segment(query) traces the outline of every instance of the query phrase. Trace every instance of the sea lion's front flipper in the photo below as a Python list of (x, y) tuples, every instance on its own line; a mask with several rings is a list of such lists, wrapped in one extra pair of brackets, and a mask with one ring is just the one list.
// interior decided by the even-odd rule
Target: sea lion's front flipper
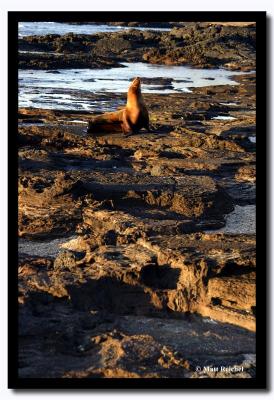
[(122, 121), (122, 125), (121, 123), (123, 133), (129, 135), (127, 134), (132, 134), (133, 132), (132, 126), (130, 121), (128, 117), (127, 118), (127, 114), (125, 110), (123, 113)]

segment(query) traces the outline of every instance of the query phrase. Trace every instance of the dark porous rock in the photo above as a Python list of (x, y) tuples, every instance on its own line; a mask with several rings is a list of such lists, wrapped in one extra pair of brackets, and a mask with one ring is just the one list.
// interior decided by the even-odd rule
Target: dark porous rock
[(54, 262), (54, 269), (57, 270), (67, 269), (69, 270), (73, 269), (77, 266), (77, 262), (84, 258), (85, 254), (84, 252), (74, 252), (67, 250), (62, 250), (56, 258)]
[(96, 44), (93, 49), (93, 52), (97, 54), (101, 54), (102, 53), (103, 55), (107, 52), (120, 54), (122, 51), (131, 49), (132, 45), (130, 41), (123, 38), (102, 38), (96, 42)]
[(33, 176), (25, 175), (20, 177), (19, 184), (19, 232), (20, 236), (39, 236), (44, 237), (49, 234), (59, 236), (65, 233), (71, 232), (81, 217), (80, 203), (81, 204), (80, 198), (82, 194), (81, 186), (81, 182), (70, 178), (70, 176), (63, 173), (59, 173), (54, 177)]
[(63, 54), (36, 54), (34, 58), (33, 53), (19, 53), (19, 69), (38, 69), (36, 70), (45, 69), (51, 69), (55, 70), (56, 68), (63, 69), (67, 69), (76, 68), (80, 69), (93, 68), (108, 68), (123, 67), (120, 63), (110, 59), (106, 58), (102, 58), (91, 55), (85, 55), (77, 53)]
[(145, 84), (152, 85), (150, 84), (161, 85), (171, 85), (173, 80), (172, 78), (154, 77), (152, 78), (142, 78), (142, 83)]
[(60, 74), (60, 71), (54, 70), (50, 71), (46, 71), (47, 73), (56, 74)]

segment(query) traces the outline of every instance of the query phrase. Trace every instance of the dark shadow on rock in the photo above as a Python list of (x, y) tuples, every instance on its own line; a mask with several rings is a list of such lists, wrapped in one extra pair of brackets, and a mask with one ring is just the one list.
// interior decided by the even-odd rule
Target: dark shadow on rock
[(20, 156), (19, 159), (19, 167), (22, 172), (27, 171), (31, 171), (48, 170), (52, 171), (57, 169), (59, 170), (62, 168), (57, 168), (54, 166), (48, 161), (33, 160), (29, 159), (22, 159)]
[(144, 267), (141, 272), (141, 281), (147, 286), (157, 289), (176, 289), (180, 273), (180, 269), (172, 268), (166, 265), (162, 266), (152, 264)]
[(73, 285), (67, 287), (67, 290), (71, 299), (73, 306), (81, 310), (103, 310), (118, 314), (125, 314), (130, 313), (142, 315), (147, 314), (156, 310), (151, 301), (150, 293), (145, 293), (143, 288), (141, 286), (128, 284), (111, 277), (103, 277), (96, 280), (91, 280), (79, 286)]
[(251, 266), (245, 265), (240, 265), (234, 262), (227, 262), (220, 272), (217, 276), (220, 277), (228, 277), (245, 275), (250, 273), (254, 271), (255, 273), (255, 268)]
[(51, 162), (57, 169), (72, 170), (74, 169), (78, 171), (85, 170), (108, 169), (126, 167), (131, 167), (130, 163), (123, 159), (99, 160), (93, 158), (81, 157), (69, 154), (61, 153), (52, 153), (49, 157)]

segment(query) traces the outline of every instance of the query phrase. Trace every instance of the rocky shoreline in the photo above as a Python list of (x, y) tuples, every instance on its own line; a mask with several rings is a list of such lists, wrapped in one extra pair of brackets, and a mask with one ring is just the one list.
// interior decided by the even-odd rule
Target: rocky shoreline
[(222, 67), (231, 70), (251, 71), (255, 69), (256, 28), (254, 24), (247, 26), (225, 26), (221, 24), (205, 23), (193, 23), (182, 26), (174, 26), (169, 32), (142, 31), (134, 29), (108, 33), (100, 33), (92, 35), (69, 33), (65, 35), (54, 34), (39, 36), (27, 36), (19, 39), (18, 45), (19, 51), (19, 68), (24, 69), (90, 68), (104, 68), (120, 66), (122, 62), (146, 62), (154, 64), (179, 65), (190, 65), (195, 67), (204, 68)]
[[(166, 95), (147, 93), (143, 95), (149, 110), (153, 132), (144, 131), (126, 138), (119, 132), (86, 134), (87, 125), (92, 116), (89, 112), (56, 110), (37, 108), (19, 108), (18, 133), (19, 155), (19, 260), (20, 348), (19, 377), (108, 378), (115, 377), (246, 378), (255, 377), (255, 301), (256, 251), (255, 233), (236, 227), (234, 233), (221, 232), (228, 216), (238, 207), (249, 207), (255, 204), (256, 155), (255, 130), (255, 73), (236, 76), (237, 86), (222, 85), (193, 88), (191, 93), (173, 93)], [(28, 37), (20, 40), (21, 50), (64, 52), (69, 55), (77, 48), (76, 58), (98, 53), (97, 64), (101, 62), (101, 56), (113, 62), (140, 60), (141, 53), (150, 62), (173, 64), (185, 62), (180, 57), (180, 41), (191, 42), (194, 47), (204, 38), (208, 51), (195, 61), (190, 50), (186, 61), (203, 68), (215, 65), (250, 70), (254, 68), (255, 54), (252, 48), (254, 27), (226, 27), (206, 26), (199, 29), (191, 25), (160, 33), (128, 31), (124, 33), (99, 34), (92, 37)], [(29, 55), (19, 65), (23, 68), (51, 68), (52, 63)], [(227, 46), (237, 50), (231, 36), (243, 46), (237, 46), (238, 55), (221, 54)], [(118, 99), (116, 93), (108, 93), (109, 101)], [(236, 366), (232, 373), (227, 371), (228, 366)]]

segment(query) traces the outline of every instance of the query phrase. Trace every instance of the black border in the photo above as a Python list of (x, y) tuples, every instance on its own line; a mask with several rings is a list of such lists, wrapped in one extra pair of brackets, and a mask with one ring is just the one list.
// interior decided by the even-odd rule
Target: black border
[(256, 378), (246, 379), (189, 379), (135, 379), (131, 378), (123, 379), (102, 378), (90, 379), (74, 379), (18, 378), (18, 338), (17, 267), (17, 247), (18, 195), (17, 182), (18, 172), (17, 163), (18, 145), (15, 139), (15, 134), (17, 130), (18, 92), (18, 21), (92, 21), (96, 22), (113, 21), (138, 21), (142, 22), (189, 21), (245, 21), (256, 22), (257, 34), (257, 81), (256, 86), (257, 96), (256, 123), (258, 127), (257, 156), (257, 193), (262, 201), (261, 206), (257, 210), (256, 220), (265, 223), (266, 219), (266, 178), (267, 174), (266, 161), (266, 54), (266, 11), (254, 12), (245, 11), (237, 12), (186, 12), (180, 11), (164, 12), (118, 12), (114, 11), (102, 12), (75, 12), (56, 11), (52, 12), (22, 11), (8, 12), (8, 168), (9, 172), (8, 183), (8, 217), (9, 221), (8, 232), (8, 301), (9, 305), (8, 320), (8, 331), (9, 335), (8, 348), (9, 357), (8, 364), (8, 388), (19, 389), (181, 389), (266, 389), (269, 383), (267, 366), (266, 349), (267, 338), (266, 329), (267, 304), (266, 299), (266, 229), (261, 229), (257, 239), (257, 257), (260, 262), (257, 278), (257, 329), (256, 338), (257, 372)]

